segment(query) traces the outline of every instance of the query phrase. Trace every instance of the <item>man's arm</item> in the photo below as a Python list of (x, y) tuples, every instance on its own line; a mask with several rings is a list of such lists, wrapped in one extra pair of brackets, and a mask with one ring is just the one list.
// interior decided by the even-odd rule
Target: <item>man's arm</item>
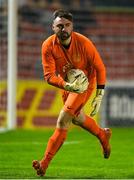
[(94, 45), (90, 42), (89, 49), (88, 48), (89, 52), (88, 51), (89, 55), (89, 60), (91, 65), (95, 68), (96, 72), (96, 80), (97, 84), (96, 91), (96, 95), (92, 103), (92, 109), (93, 107), (91, 114), (89, 115), (93, 116), (96, 115), (99, 110), (103, 96), (104, 96), (104, 91), (106, 79), (106, 70), (102, 60), (97, 50)]
[(42, 62), (44, 75), (44, 79), (50, 84), (59, 88), (60, 88), (64, 89), (65, 83), (65, 82), (62, 77), (61, 77), (56, 74), (56, 68), (55, 61), (52, 55), (51, 51), (51, 47), (47, 47), (49, 46), (45, 43), (47, 42), (43, 43), (42, 48)]

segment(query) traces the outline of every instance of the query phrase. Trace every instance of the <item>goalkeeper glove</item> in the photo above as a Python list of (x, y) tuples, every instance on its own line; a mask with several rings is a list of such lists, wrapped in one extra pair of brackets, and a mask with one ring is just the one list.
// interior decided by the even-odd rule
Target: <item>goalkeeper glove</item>
[(77, 79), (72, 83), (65, 82), (67, 83), (65, 84), (64, 89), (71, 92), (82, 93), (84, 92), (81, 90), (80, 91), (80, 87), (79, 80)]
[(92, 107), (93, 109), (90, 115), (92, 116), (96, 115), (99, 110), (101, 103), (104, 93), (104, 89), (97, 89), (96, 96), (93, 101), (92, 103)]

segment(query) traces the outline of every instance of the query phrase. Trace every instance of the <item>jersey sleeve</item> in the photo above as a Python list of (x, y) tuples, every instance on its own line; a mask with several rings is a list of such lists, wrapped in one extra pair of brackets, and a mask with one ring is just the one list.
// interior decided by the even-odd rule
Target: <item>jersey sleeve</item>
[(99, 53), (98, 52), (96, 48), (90, 40), (87, 44), (86, 42), (86, 53), (88, 57), (88, 60), (91, 66), (94, 66), (92, 67), (96, 70), (96, 74), (97, 86), (103, 87), (105, 85), (106, 79), (106, 71), (105, 66), (101, 58)]
[(45, 43), (43, 43), (42, 48), (42, 62), (44, 75), (44, 79), (49, 83), (47, 84), (50, 84), (56, 87), (63, 89), (65, 84), (65, 82), (62, 77), (57, 75), (56, 68), (55, 60), (54, 59), (52, 54), (52, 50), (50, 44), (49, 46)]

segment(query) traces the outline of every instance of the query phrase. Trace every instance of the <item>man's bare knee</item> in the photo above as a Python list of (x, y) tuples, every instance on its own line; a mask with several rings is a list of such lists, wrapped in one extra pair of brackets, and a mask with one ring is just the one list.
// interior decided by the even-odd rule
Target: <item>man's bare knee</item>
[(63, 110), (61, 110), (61, 111), (58, 118), (57, 123), (57, 128), (68, 128), (71, 122), (73, 117), (68, 113)]

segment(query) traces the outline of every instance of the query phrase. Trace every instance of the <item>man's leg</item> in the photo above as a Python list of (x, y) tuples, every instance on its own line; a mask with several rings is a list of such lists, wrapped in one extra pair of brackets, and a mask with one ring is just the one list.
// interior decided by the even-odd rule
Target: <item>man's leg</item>
[(105, 158), (109, 158), (111, 150), (110, 144), (109, 141), (112, 133), (110, 129), (108, 128), (103, 128), (99, 127), (99, 126), (95, 121), (94, 119), (88, 116), (83, 114), (84, 113), (80, 113), (80, 115), (74, 119), (73, 118), (73, 123), (78, 125), (80, 126), (92, 134), (96, 136), (99, 140), (102, 146), (104, 157)]
[(45, 173), (46, 169), (47, 169), (50, 162), (56, 153), (62, 145), (66, 138), (67, 130), (65, 129), (56, 128), (53, 134), (50, 138), (48, 142), (44, 156), (40, 162), (36, 160), (33, 161), (33, 166), (36, 170), (38, 175), (43, 176)]
[(67, 134), (67, 130), (69, 125), (70, 125), (72, 118), (72, 116), (62, 110), (60, 114), (58, 119), (56, 128), (53, 134), (50, 138), (48, 142), (44, 156), (41, 161), (35, 160), (33, 162), (33, 166), (35, 170), (36, 170), (38, 175), (43, 176), (45, 174), (46, 170), (47, 169), (50, 162), (53, 158), (54, 156), (60, 148), (64, 142), (66, 138)]

